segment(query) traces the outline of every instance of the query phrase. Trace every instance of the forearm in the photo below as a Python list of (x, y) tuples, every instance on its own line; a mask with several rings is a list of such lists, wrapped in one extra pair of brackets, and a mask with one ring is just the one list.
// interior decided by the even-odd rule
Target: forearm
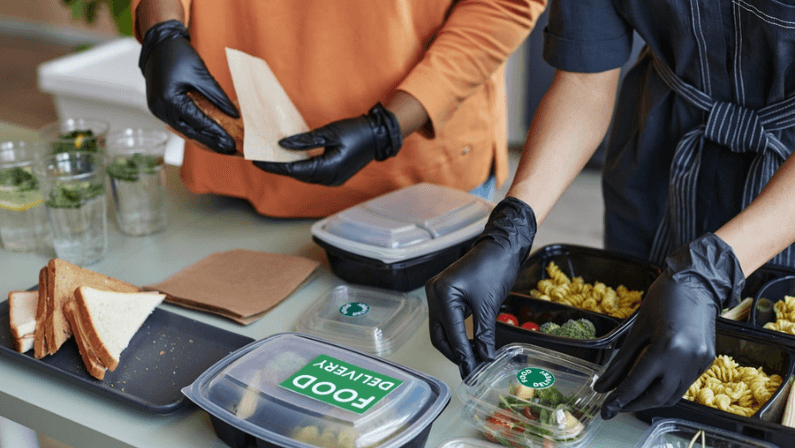
[(385, 103), (384, 107), (394, 114), (399, 124), (403, 138), (405, 138), (412, 134), (426, 124), (429, 118), (427, 112), (419, 101), (407, 92), (399, 90)]
[(525, 202), (533, 208), (538, 224), (542, 222), (563, 192), (582, 169), (603, 139), (611, 120), (620, 73), (620, 68), (605, 72), (589, 74), (558, 71), (534, 115), (519, 165), (508, 194)]
[(157, 23), (169, 20), (174, 20), (185, 21), (183, 7), (179, 0), (141, 0), (135, 10), (136, 17), (136, 31), (139, 36), (143, 36), (149, 28)]
[(731, 246), (739, 260), (743, 273), (747, 276), (795, 241), (795, 204), (791, 197), (795, 189), (795, 157), (790, 156), (777, 171), (756, 199), (743, 211), (714, 233)]

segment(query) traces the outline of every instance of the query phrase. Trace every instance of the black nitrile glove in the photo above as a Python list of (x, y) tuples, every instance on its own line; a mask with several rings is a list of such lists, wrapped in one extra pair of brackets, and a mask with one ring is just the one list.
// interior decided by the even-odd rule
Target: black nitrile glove
[(603, 393), (614, 389), (603, 404), (601, 412), (604, 419), (610, 419), (620, 412), (630, 412), (659, 407), (673, 406), (680, 400), (694, 381), (708, 368), (716, 358), (715, 337), (716, 318), (723, 308), (738, 303), (744, 283), (744, 276), (738, 261), (731, 247), (716, 235), (709, 232), (666, 257), (666, 269), (650, 286), (639, 308), (637, 316), (623, 346), (594, 386), (595, 391)]
[(382, 161), (397, 154), (402, 145), (402, 135), (396, 117), (378, 102), (366, 115), (333, 122), (309, 132), (286, 137), (278, 142), (282, 147), (297, 150), (306, 150), (325, 146), (325, 152), (321, 155), (304, 160), (289, 163), (253, 162), (256, 167), (268, 172), (289, 176), (303, 182), (333, 186), (338, 186), (343, 184), (373, 160)]
[[(521, 266), (531, 249), (537, 226), (534, 213), (530, 206), (517, 198), (509, 197), (496, 204), (483, 231), (476, 241), (472, 249), (442, 272), (428, 281), (425, 286), (429, 310), (429, 325), (431, 342), (441, 353), (459, 366), (461, 377), (465, 378), (482, 362), (494, 360), (496, 318), (500, 307), (513, 286)], [(473, 317), (474, 341), (470, 342), (467, 337), (464, 321), (471, 313)]]
[(188, 138), (195, 140), (220, 153), (227, 154), (235, 154), (235, 143), (231, 136), (219, 125), (204, 114), (186, 94), (190, 91), (198, 91), (223, 112), (238, 119), (239, 114), (235, 106), (209, 72), (201, 58), (190, 44), (188, 32), (184, 25), (179, 20), (170, 20), (153, 25), (145, 34), (139, 60), (139, 65), (145, 78), (148, 108), (154, 115)]

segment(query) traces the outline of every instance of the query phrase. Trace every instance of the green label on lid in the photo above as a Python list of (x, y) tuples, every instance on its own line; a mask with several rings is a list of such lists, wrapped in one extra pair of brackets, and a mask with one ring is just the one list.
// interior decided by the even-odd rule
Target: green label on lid
[(369, 306), (367, 304), (358, 302), (351, 302), (344, 305), (339, 309), (340, 313), (345, 316), (352, 317), (356, 317), (361, 316), (367, 314), (369, 310)]
[(369, 409), (402, 384), (402, 381), (347, 363), (326, 355), (320, 355), (312, 361), (279, 385), (279, 386), (310, 398), (359, 414), (363, 414)]
[(555, 382), (555, 378), (553, 374), (545, 369), (532, 367), (528, 367), (519, 371), (517, 374), (517, 381), (524, 386), (535, 389), (543, 389), (552, 386)]

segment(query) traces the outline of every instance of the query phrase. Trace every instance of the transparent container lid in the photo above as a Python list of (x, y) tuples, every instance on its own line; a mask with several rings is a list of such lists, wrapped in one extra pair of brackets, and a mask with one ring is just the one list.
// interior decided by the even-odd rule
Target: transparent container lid
[(355, 349), (380, 356), (386, 356), (398, 350), (424, 319), (427, 308), (426, 302), (415, 295), (404, 294), (382, 289), (349, 285), (340, 285), (324, 294), (301, 314), (296, 324), (296, 330), (302, 333), (315, 335)]
[(444, 442), (436, 448), (499, 448), (502, 446), (488, 442), (484, 440), (471, 437), (459, 437)]
[(450, 390), (443, 382), (404, 366), (307, 335), (296, 333), (281, 333), (252, 343), (232, 353), (207, 370), (192, 384), (181, 390), (185, 395), (214, 417), (258, 439), (283, 447), (358, 448), (373, 447), (400, 447), (413, 439), (435, 420), (449, 402)]
[(449, 247), (478, 235), (482, 230), (494, 204), (459, 190), (427, 183), (420, 183), (378, 197), (340, 212), (313, 225), (312, 232), (314, 236), (345, 251), (387, 262), (394, 262), (417, 257)]
[[(653, 422), (637, 446), (637, 448), (689, 448), (694, 439), (693, 447), (750, 448), (777, 448), (776, 446), (767, 442), (704, 425), (680, 419), (661, 419)], [(704, 435), (705, 445), (701, 444), (701, 430)]]
[(587, 445), (602, 422), (599, 416), (600, 407), (606, 395), (595, 392), (592, 386), (603, 370), (601, 366), (565, 354), (523, 343), (512, 343), (504, 346), (498, 350), (494, 361), (483, 365), (465, 379), (459, 389), (459, 396), (464, 404), (461, 413), (463, 420), (483, 433), (488, 440), (510, 446), (545, 447), (552, 443), (559, 448), (579, 447)]

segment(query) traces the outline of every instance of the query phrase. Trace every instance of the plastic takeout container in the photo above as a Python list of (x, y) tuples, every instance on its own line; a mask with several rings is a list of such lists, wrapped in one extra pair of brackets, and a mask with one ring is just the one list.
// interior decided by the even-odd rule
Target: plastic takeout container
[(504, 346), (497, 351), (494, 361), (482, 365), (464, 380), (458, 391), (463, 407), (460, 415), (466, 423), (480, 431), (488, 440), (508, 446), (573, 448), (587, 446), (602, 422), (598, 412), (605, 396), (594, 391), (592, 387), (602, 370), (601, 366), (570, 356), (527, 344), (516, 343)]
[(472, 437), (459, 437), (446, 441), (439, 445), (437, 448), (499, 448), (502, 446), (484, 440)]
[(434, 421), (450, 401), (450, 390), (442, 381), (407, 367), (312, 336), (298, 333), (280, 333), (252, 343), (230, 354), (206, 371), (192, 384), (182, 390), (185, 395), (208, 413), (217, 435), (231, 447), (240, 448), (254, 445), (258, 447), (307, 448), (423, 447)]
[[(702, 424), (674, 418), (675, 419), (659, 419), (652, 424), (642, 438), (636, 448), (687, 448), (693, 446), (701, 448), (701, 436), (699, 431), (703, 431), (705, 442), (704, 447), (742, 448), (778, 448), (777, 446), (767, 442), (707, 426)], [(696, 443), (691, 446), (691, 441), (695, 439)]]
[(495, 342), (498, 347), (513, 342), (524, 342), (569, 354), (591, 362), (602, 364), (609, 360), (614, 350), (619, 347), (634, 319), (634, 312), (629, 318), (621, 319), (559, 303), (532, 298), (528, 295), (540, 280), (548, 278), (547, 267), (553, 261), (569, 278), (582, 277), (584, 282), (592, 284), (600, 281), (615, 290), (621, 284), (631, 290), (646, 291), (661, 272), (660, 268), (650, 262), (610, 251), (594, 248), (573, 245), (553, 244), (541, 248), (533, 253), (521, 269), (510, 294), (503, 303), (500, 312), (509, 312), (517, 316), (520, 325), (530, 319), (539, 325), (549, 321), (561, 324), (570, 319), (587, 318), (593, 322), (597, 330), (595, 339), (581, 340), (559, 337), (528, 330), (497, 321), (495, 336)]
[(301, 333), (310, 334), (362, 351), (380, 356), (386, 356), (398, 350), (424, 320), (427, 310), (426, 302), (417, 296), (377, 288), (353, 285), (340, 285), (324, 294), (301, 314), (296, 324), (296, 330)]
[(746, 417), (687, 400), (683, 398), (672, 407), (656, 408), (635, 412), (636, 417), (650, 424), (655, 417), (664, 418), (680, 418), (709, 426), (763, 440), (782, 446), (792, 446), (792, 442), (795, 438), (795, 429), (786, 427), (780, 424), (790, 389), (795, 359), (791, 350), (779, 344), (765, 333), (755, 329), (726, 325), (719, 321), (716, 326), (716, 355), (730, 355), (740, 366), (753, 367), (761, 367), (767, 375), (779, 374), (784, 380), (768, 401), (750, 417)]
[(423, 285), (426, 281), (443, 270), (466, 252), (483, 229), (494, 204), (465, 192), (429, 183), (419, 183), (378, 197), (347, 209), (315, 223), (312, 227), (313, 240), (325, 250), (333, 273), (349, 282), (408, 292)]
[[(789, 276), (795, 276), (795, 269), (771, 264), (766, 264), (750, 274), (745, 280), (745, 284), (741, 294), (741, 299), (750, 298), (754, 299), (758, 297), (762, 289), (767, 285)], [(755, 324), (751, 317), (750, 311), (745, 317), (737, 320), (732, 320), (724, 318), (719, 318), (720, 321), (733, 325), (737, 325), (741, 327), (753, 327), (758, 328), (762, 326)]]
[[(513, 342), (523, 342), (565, 353), (592, 362), (600, 364), (607, 361), (614, 350), (622, 333), (615, 330), (621, 325), (621, 320), (603, 314), (575, 308), (570, 306), (514, 294), (510, 294), (499, 311), (509, 313), (517, 317), (519, 325), (514, 326), (498, 321), (498, 328), (495, 334), (495, 341), (497, 348)], [(570, 320), (587, 319), (594, 324), (596, 339), (575, 339), (547, 334), (540, 331), (533, 331), (521, 328), (521, 324), (528, 322), (533, 322), (540, 325), (549, 321), (561, 325)]]

